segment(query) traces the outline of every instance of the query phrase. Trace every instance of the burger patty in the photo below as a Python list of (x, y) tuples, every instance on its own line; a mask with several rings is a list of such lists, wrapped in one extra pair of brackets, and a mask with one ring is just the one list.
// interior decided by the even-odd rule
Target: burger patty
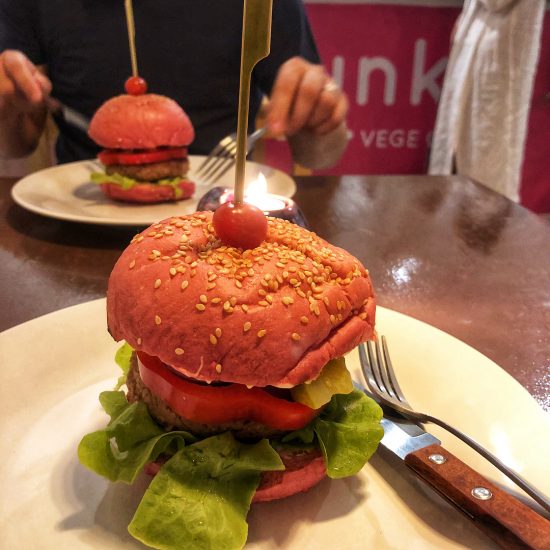
[(237, 437), (244, 440), (255, 440), (280, 436), (283, 432), (253, 421), (244, 420), (214, 425), (197, 423), (180, 416), (176, 413), (161, 399), (153, 394), (144, 384), (140, 376), (136, 358), (134, 353), (131, 367), (127, 377), (126, 385), (128, 389), (127, 398), (130, 403), (140, 401), (146, 404), (151, 416), (168, 431), (173, 430), (184, 430), (200, 436), (208, 436), (230, 431)]
[(115, 173), (141, 181), (145, 181), (149, 182), (161, 179), (170, 178), (181, 176), (184, 177), (189, 169), (189, 160), (187, 159), (175, 159), (154, 163), (129, 165), (115, 164), (106, 166), (106, 173), (111, 175)]

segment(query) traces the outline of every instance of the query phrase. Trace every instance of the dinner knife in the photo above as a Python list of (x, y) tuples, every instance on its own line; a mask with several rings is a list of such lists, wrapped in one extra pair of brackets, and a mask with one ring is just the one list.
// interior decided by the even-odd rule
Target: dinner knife
[(385, 434), (380, 444), (397, 456), (424, 481), (434, 489), (469, 518), (488, 536), (505, 549), (517, 549), (532, 548), (538, 550), (550, 550), (550, 522), (507, 492), (497, 487), (444, 448), (438, 439), (418, 425), (392, 413), (390, 418), (386, 415), (381, 421)]
[(66, 105), (57, 99), (47, 95), (45, 99), (46, 106), (50, 112), (62, 117), (65, 122), (87, 133), (89, 127), (90, 121), (87, 117), (74, 109)]

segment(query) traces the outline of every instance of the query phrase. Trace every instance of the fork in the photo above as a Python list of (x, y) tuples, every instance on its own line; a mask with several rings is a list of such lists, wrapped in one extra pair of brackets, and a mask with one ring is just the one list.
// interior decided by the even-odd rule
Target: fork
[[(236, 132), (223, 138), (214, 148), (200, 165), (195, 173), (203, 183), (211, 185), (218, 181), (235, 163), (237, 149)], [(250, 134), (247, 139), (247, 154), (249, 154), (255, 144), (267, 131), (267, 127), (263, 127)]]
[(470, 437), (442, 420), (426, 413), (415, 411), (408, 402), (397, 380), (390, 357), (386, 338), (382, 335), (382, 347), (377, 338), (374, 343), (368, 341), (366, 351), (364, 344), (360, 344), (359, 351), (361, 367), (369, 390), (381, 404), (399, 413), (404, 417), (410, 420), (422, 423), (432, 423), (438, 425), (457, 437), (467, 444), (497, 468), (538, 503), (547, 511), (550, 511), (550, 500), (541, 492), (515, 472), (504, 464), (494, 455)]

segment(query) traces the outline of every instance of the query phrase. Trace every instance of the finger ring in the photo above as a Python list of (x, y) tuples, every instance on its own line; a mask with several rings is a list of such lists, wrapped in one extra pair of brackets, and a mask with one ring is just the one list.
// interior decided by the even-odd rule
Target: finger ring
[(323, 89), (323, 91), (330, 92), (338, 91), (339, 87), (334, 80), (330, 79), (324, 84)]

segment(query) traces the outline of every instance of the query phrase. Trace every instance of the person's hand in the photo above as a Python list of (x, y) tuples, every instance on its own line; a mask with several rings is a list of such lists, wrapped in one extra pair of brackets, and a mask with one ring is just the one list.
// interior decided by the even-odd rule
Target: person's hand
[(347, 98), (321, 65), (312, 64), (299, 57), (294, 57), (285, 62), (280, 68), (272, 90), (267, 118), (269, 129), (274, 136), (292, 136), (303, 130), (307, 130), (315, 135), (325, 135), (336, 129), (344, 122), (348, 109), (348, 102)]
[(22, 52), (14, 50), (6, 50), (0, 54), (0, 117), (12, 111), (23, 113), (30, 113), (43, 106), (45, 96), (51, 92), (52, 86), (50, 81)]

